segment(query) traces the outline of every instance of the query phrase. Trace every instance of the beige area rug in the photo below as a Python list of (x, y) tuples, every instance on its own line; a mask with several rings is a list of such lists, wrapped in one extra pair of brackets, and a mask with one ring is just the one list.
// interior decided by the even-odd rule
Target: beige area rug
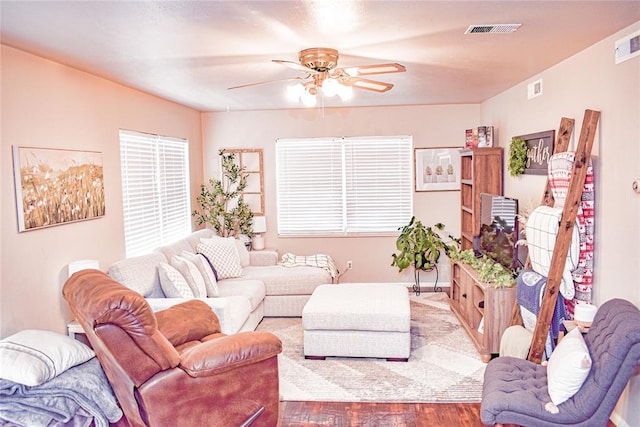
[(272, 332), (283, 341), (283, 351), (279, 356), (281, 401), (373, 402), (480, 402), (485, 364), (450, 309), (447, 295), (443, 293), (422, 293), (418, 298), (411, 293), (411, 355), (408, 362), (388, 362), (382, 359), (346, 358), (329, 357), (325, 360), (305, 360), (303, 354), (303, 334), (301, 318), (265, 318), (256, 330)]

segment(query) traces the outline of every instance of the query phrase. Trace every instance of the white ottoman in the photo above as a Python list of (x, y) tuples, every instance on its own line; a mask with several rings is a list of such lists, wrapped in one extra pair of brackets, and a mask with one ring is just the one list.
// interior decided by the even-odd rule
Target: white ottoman
[(305, 358), (322, 359), (328, 356), (383, 358), (392, 361), (407, 361), (410, 354), (410, 307), (408, 289), (401, 285), (377, 284), (355, 284), (321, 285), (316, 288), (303, 310), (302, 315)]

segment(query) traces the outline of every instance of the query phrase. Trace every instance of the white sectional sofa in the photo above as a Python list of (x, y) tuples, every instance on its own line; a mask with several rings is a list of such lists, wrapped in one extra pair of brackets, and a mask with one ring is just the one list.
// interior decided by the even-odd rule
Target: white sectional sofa
[[(255, 329), (264, 316), (278, 317), (301, 316), (303, 308), (313, 292), (318, 285), (332, 283), (331, 273), (323, 268), (307, 266), (287, 267), (278, 264), (278, 255), (276, 251), (249, 251), (242, 269), (242, 276), (217, 280), (218, 296), (202, 298), (216, 313), (220, 320), (222, 332), (229, 334)], [(160, 263), (170, 263), (173, 255), (179, 255), (184, 251), (195, 253), (198, 244), (204, 239), (212, 237), (214, 233), (209, 228), (194, 232), (186, 238), (171, 245), (159, 248), (156, 253), (121, 260), (109, 266), (108, 273), (112, 278), (146, 297), (150, 305), (155, 311), (163, 309), (186, 300), (185, 298), (167, 298), (162, 290), (158, 269)]]

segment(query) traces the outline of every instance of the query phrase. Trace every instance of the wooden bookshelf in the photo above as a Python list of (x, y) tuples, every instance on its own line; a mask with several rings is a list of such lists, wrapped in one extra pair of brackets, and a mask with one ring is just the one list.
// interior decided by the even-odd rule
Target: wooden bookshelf
[(479, 234), (480, 226), (479, 220), (480, 210), (480, 193), (489, 193), (497, 195), (503, 195), (503, 150), (499, 147), (494, 148), (473, 148), (460, 150), (461, 160), (461, 250), (472, 249), (474, 236)]

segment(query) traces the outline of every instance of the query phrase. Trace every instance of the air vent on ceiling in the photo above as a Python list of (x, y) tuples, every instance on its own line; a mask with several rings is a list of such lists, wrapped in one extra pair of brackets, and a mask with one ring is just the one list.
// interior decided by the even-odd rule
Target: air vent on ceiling
[(493, 24), (489, 25), (470, 25), (464, 34), (477, 34), (481, 33), (483, 34), (506, 33), (511, 33), (516, 31), (522, 24)]

